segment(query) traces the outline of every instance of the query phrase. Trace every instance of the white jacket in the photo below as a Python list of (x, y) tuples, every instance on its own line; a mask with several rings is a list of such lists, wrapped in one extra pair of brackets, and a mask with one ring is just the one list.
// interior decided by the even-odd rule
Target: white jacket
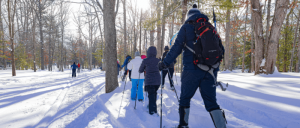
[(144, 73), (139, 73), (139, 68), (142, 63), (143, 59), (142, 60), (140, 56), (135, 56), (135, 59), (133, 59), (129, 62), (127, 66), (128, 70), (131, 70), (131, 79), (137, 79), (141, 78), (139, 79), (144, 79)]

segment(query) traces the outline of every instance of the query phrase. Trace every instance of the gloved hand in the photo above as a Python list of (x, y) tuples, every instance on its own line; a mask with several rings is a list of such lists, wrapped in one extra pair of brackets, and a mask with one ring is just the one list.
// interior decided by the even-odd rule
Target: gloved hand
[(166, 66), (161, 60), (158, 65), (159, 69), (159, 70), (163, 70), (168, 68), (168, 66)]

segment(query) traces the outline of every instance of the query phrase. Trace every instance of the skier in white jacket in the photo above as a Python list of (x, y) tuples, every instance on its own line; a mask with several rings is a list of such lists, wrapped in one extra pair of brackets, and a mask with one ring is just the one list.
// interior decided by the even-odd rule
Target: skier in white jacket
[(143, 87), (144, 77), (144, 73), (139, 73), (139, 68), (142, 63), (143, 59), (141, 59), (140, 54), (138, 51), (136, 52), (135, 53), (135, 58), (130, 61), (127, 66), (128, 70), (132, 70), (131, 78), (132, 80), (131, 98), (131, 100), (135, 100), (136, 98), (136, 91), (138, 87), (138, 91), (137, 95), (138, 101), (142, 101), (144, 100), (143, 93)]

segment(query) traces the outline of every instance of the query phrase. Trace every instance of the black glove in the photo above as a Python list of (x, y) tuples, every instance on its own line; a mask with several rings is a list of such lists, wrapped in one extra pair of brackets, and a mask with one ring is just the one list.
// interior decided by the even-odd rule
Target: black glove
[(159, 70), (163, 70), (168, 68), (168, 66), (166, 66), (161, 60), (158, 65), (159, 69)]

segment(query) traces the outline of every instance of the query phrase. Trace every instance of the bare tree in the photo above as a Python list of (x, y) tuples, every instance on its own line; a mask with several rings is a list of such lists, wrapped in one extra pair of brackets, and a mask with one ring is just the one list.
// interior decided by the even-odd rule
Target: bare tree
[(5, 18), (3, 17), (2, 6), (2, 0), (0, 0), (0, 40), (2, 44), (2, 62), (5, 70), (6, 68), (6, 62), (5, 53), (5, 49), (6, 45), (5, 47), (4, 34), (4, 30), (2, 18)]
[(262, 19), (261, 8), (259, 0), (252, 0), (251, 2), (253, 15), (252, 16), (254, 23), (255, 46), (255, 74), (261, 74), (264, 68), (266, 72), (266, 74), (272, 74), (274, 71), (277, 53), (277, 48), (279, 40), (280, 34), (280, 30), (286, 15), (288, 7), (289, 1), (290, 0), (277, 0), (276, 2), (274, 16), (273, 21), (273, 25), (272, 23), (269, 39), (269, 41), (266, 46), (268, 50), (267, 54), (266, 55), (267, 58), (265, 58), (266, 62), (265, 65), (260, 64), (264, 58), (264, 51), (263, 53), (264, 47), (263, 28)]
[(15, 60), (14, 53), (14, 46), (15, 30), (14, 25), (16, 10), (17, 3), (16, 0), (13, 1), (7, 0), (7, 5), (8, 19), (9, 35), (11, 46), (11, 50), (12, 66), (12, 76), (16, 76)]
[(245, 52), (246, 38), (247, 23), (248, 13), (248, 0), (245, 2), (247, 2), (246, 5), (246, 16), (245, 25), (244, 32), (245, 30), (243, 38), (244, 42), (243, 49), (243, 56), (242, 67), (242, 71), (244, 74), (245, 64)]
[[(225, 58), (224, 56), (225, 62), (225, 70), (228, 70), (230, 65), (230, 50), (231, 52), (229, 45), (230, 47), (230, 33), (231, 27), (230, 20), (231, 10), (232, 9), (228, 8), (226, 14), (226, 25), (225, 40)], [(231, 0), (230, 1), (231, 3)]]

